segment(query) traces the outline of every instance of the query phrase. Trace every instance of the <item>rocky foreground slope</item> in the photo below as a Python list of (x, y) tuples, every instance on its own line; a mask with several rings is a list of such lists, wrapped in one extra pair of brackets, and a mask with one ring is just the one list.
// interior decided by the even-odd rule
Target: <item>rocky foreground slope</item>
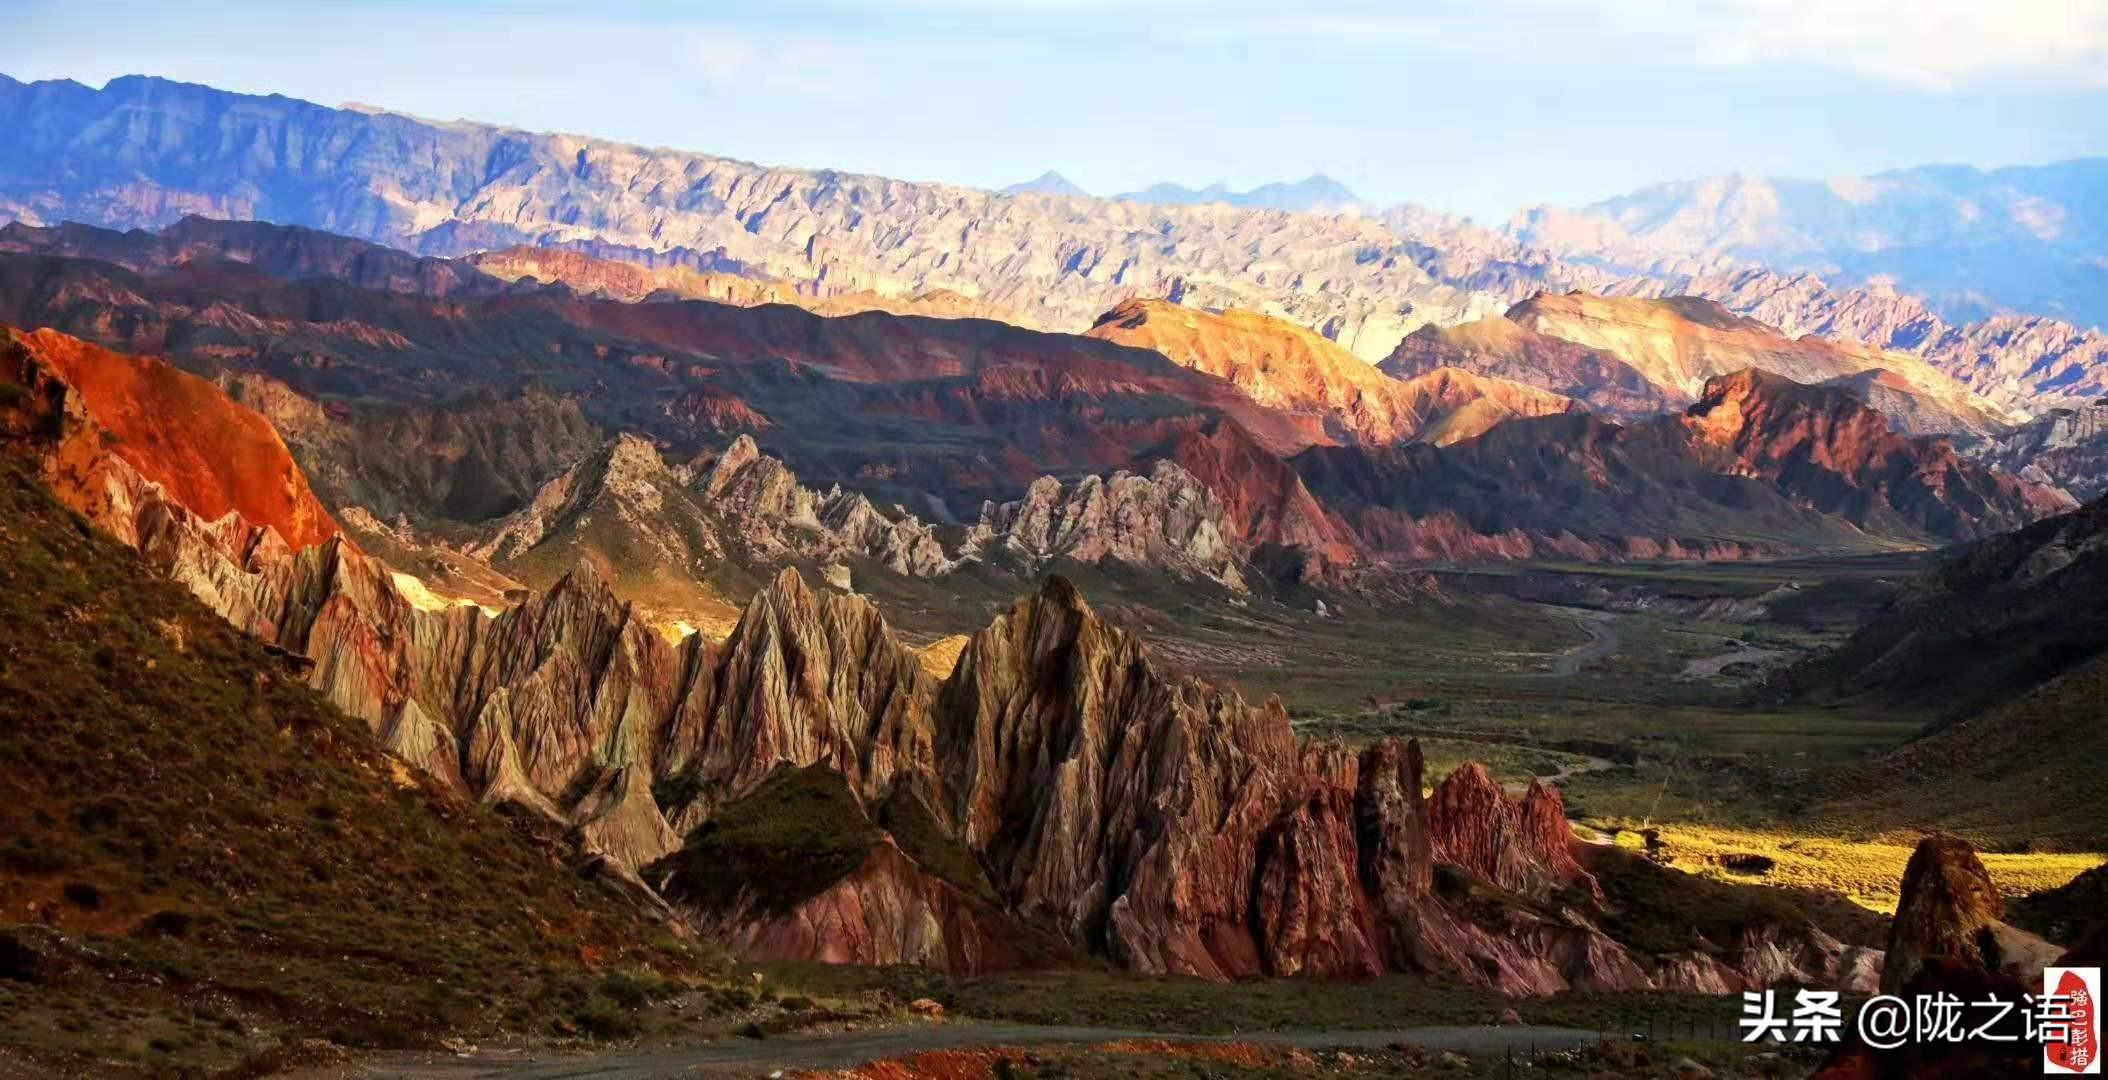
[(149, 571), (135, 548), (88, 526), (42, 482), (87, 475), (57, 461), (40, 470), (22, 459), (16, 402), (0, 399), (0, 755), (0, 1070), (17, 1076), (264, 1075), (301, 1064), (321, 1046), (393, 1047), (506, 1029), (545, 1032), (617, 1015), (602, 979), (624, 971), (631, 987), (709, 973), (716, 964), (704, 944), (674, 937), (662, 917), (596, 885), (554, 830), (522, 830), (425, 780), (309, 687), (308, 662), (247, 638), (184, 585)]
[[(1138, 638), (1099, 619), (1073, 587), (1055, 578), (970, 639), (950, 676), (936, 680), (866, 600), (815, 591), (789, 570), (756, 595), (723, 645), (695, 635), (673, 644), (647, 625), (586, 565), (495, 616), (467, 606), (427, 612), (408, 602), (382, 565), (337, 534), (305, 543), (232, 512), (206, 521), (150, 478), (169, 467), (157, 448), (108, 440), (96, 416), (114, 405), (65, 381), (33, 337), (15, 337), (5, 353), (8, 380), (22, 388), (2, 417), (13, 441), (80, 511), (264, 643), (313, 661), (306, 681), (444, 790), (570, 831), (606, 874), (649, 904), (660, 893), (753, 956), (831, 956), (976, 969), (1027, 958), (1023, 941), (1105, 956), (1134, 970), (1230, 978), (1255, 974), (1363, 975), (1382, 970), (1432, 970), (1522, 993), (1582, 987), (1732, 987), (1783, 978), (1861, 986), (1873, 971), (1871, 956), (1790, 921), (1669, 955), (1638, 952), (1603, 931), (1591, 912), (1598, 890), (1571, 854), (1557, 792), (1538, 785), (1518, 804), (1476, 769), (1460, 769), (1425, 801), (1416, 748), (1383, 742), (1361, 752), (1297, 741), (1278, 702), (1261, 705), (1160, 668)], [(732, 850), (776, 819), (749, 800), (772, 797), (785, 768), (823, 767), (865, 821), (861, 856), (792, 888), (765, 876), (700, 889), (691, 859)], [(90, 473), (64, 447), (105, 447)], [(927, 815), (920, 828), (902, 824), (906, 806)]]

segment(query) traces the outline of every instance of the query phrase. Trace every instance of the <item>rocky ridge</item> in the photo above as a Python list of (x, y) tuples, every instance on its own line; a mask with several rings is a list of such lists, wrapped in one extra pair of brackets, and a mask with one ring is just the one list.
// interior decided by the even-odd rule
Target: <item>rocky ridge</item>
[[(1099, 619), (1072, 586), (1056, 577), (973, 637), (941, 684), (864, 599), (814, 591), (788, 570), (755, 596), (722, 646), (693, 635), (676, 645), (657, 634), (586, 564), (494, 617), (468, 607), (423, 611), (400, 595), (386, 569), (338, 535), (295, 551), (233, 513), (208, 522), (130, 466), (120, 452), (109, 456), (96, 497), (61, 487), (90, 519), (135, 544), (148, 562), (266, 643), (313, 660), (308, 682), (446, 790), (575, 829), (580, 844), (643, 897), (674, 868), (686, 835), (736, 815), (784, 767), (824, 767), (868, 820), (903, 792), (927, 792), (935, 826), (983, 869), (994, 899), (966, 904), (961, 888), (899, 844), (877, 843), (851, 869), (776, 900), (766, 915), (711, 924), (757, 955), (941, 963), (967, 970), (997, 962), (993, 942), (1019, 924), (1137, 970), (1228, 978), (1251, 974), (1361, 975), (1393, 967), (1445, 971), (1516, 992), (1684, 985), (1685, 961), (1632, 953), (1569, 903), (1588, 876), (1572, 859), (1556, 792), (1538, 787), (1519, 806), (1469, 772), (1424, 803), (1417, 748), (1382, 742), (1361, 753), (1297, 741), (1277, 700), (1260, 705), (1159, 668), (1139, 639)], [(100, 444), (93, 410), (55, 376), (5, 416), (12, 443), (53, 472), (52, 446)], [(1492, 916), (1467, 901), (1479, 878), (1523, 898)], [(1842, 968), (1792, 972), (1814, 982), (1841, 977)], [(34, 341), (16, 359), (36, 366)]]
[[(1911, 434), (1962, 432), (1978, 434), (2001, 430), (2017, 418), (1983, 400), (1915, 356), (1835, 343), (1816, 338), (1788, 338), (1769, 326), (1735, 314), (1718, 304), (1688, 296), (1654, 300), (1574, 294), (1536, 296), (1510, 309), (1506, 317), (1528, 330), (1613, 354), (1642, 373), (1671, 398), (1696, 399), (1708, 379), (1752, 367), (1811, 385), (1881, 370), (1891, 377), (1881, 384), (1890, 393), (1908, 402), (1908, 407), (1883, 409), (1898, 430)], [(1885, 396), (1868, 400), (1878, 409), (1892, 400)]]
[(1209, 312), (1156, 300), (1130, 300), (1103, 314), (1088, 336), (1156, 351), (1182, 365), (1228, 380), (1261, 405), (1323, 416), (1326, 434), (1335, 440), (1385, 444), (1415, 439), (1441, 444), (1472, 436), (1510, 416), (1558, 413), (1573, 408), (1571, 401), (1533, 387), (1456, 369), (1433, 369), (1407, 381), (1391, 377), (1313, 331), (1267, 315), (1241, 310)]
[[(947, 291), (1027, 325), (1080, 332), (1118, 301), (1156, 295), (1199, 307), (1259, 310), (1306, 326), (1374, 363), (1416, 328), (1487, 318), (1541, 290), (1706, 295), (1796, 334), (1848, 310), (1835, 329), (1916, 318), (1881, 314), (1881, 285), (1841, 291), (1850, 299), (1723, 284), (1752, 270), (1728, 255), (1635, 251), (1624, 228), (1588, 214), (1541, 211), (1498, 231), (1406, 204), (1369, 216), (1216, 205), (1175, 206), (1024, 192), (1012, 195), (826, 171), (771, 168), (735, 160), (461, 122), (442, 126), (386, 112), (340, 109), (142, 77), (118, 78), (99, 90), (64, 81), (27, 84), (0, 76), (0, 115), (19, 117), (2, 149), (20, 165), (0, 191), (0, 213), (33, 225), (71, 220), (121, 228), (159, 227), (190, 213), (306, 225), (437, 255), (565, 245), (598, 257), (783, 283), (812, 298), (868, 292), (887, 305)], [(2031, 409), (2039, 398), (2093, 398), (2108, 393), (2108, 337), (2076, 327), (2096, 320), (2003, 315), (1972, 325), (1939, 326), (1941, 345), (1915, 349), (1912, 331), (1853, 339), (1872, 347), (1915, 352), (2004, 407)], [(1852, 265), (1786, 262), (1773, 264), (1875, 281)], [(1925, 263), (1946, 271), (1979, 266), (1982, 249)], [(247, 145), (319, 148), (310, 153), (242, 154)], [(2040, 280), (2031, 263), (2009, 279)]]
[(2076, 407), (2047, 409), (2025, 424), (2002, 434), (1961, 444), (1962, 451), (1975, 459), (2035, 483), (2058, 488), (2084, 503), (2108, 493), (2108, 398)]
[(1150, 472), (1087, 476), (1067, 485), (1051, 475), (1035, 481), (1018, 500), (984, 503), (971, 527), (943, 529), (898, 506), (881, 508), (860, 492), (806, 488), (789, 467), (742, 434), (725, 448), (670, 467), (652, 443), (627, 433), (543, 486), (522, 510), (490, 524), (464, 551), (528, 583), (545, 587), (583, 557), (608, 576), (644, 581), (618, 590), (678, 615), (668, 604), (723, 569), (741, 573), (793, 561), (828, 568), (846, 588), (863, 566), (906, 577), (939, 578), (972, 562), (1032, 576), (1064, 560), (1087, 564), (1108, 560), (1246, 591), (1243, 566), (1250, 547), (1215, 495), (1172, 459), (1159, 460)]

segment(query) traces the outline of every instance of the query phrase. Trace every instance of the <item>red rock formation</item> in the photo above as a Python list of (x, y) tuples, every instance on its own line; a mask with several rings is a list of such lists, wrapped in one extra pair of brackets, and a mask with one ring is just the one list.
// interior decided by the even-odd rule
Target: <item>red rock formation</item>
[(858, 868), (784, 911), (770, 911), (747, 902), (699, 914), (704, 926), (732, 956), (749, 963), (791, 961), (875, 965), (912, 964), (969, 976), (1014, 969), (1030, 963), (1014, 943), (1018, 931), (999, 916), (981, 909), (955, 887), (923, 871), (889, 839), (882, 839)]
[[(972, 638), (940, 686), (865, 600), (814, 592), (788, 570), (755, 597), (726, 644), (667, 643), (586, 564), (495, 617), (465, 606), (426, 612), (406, 601), (384, 567), (338, 536), (296, 552), (233, 514), (208, 523), (114, 455), (98, 465), (109, 484), (78, 508), (139, 547), (151, 564), (266, 641), (314, 660), (309, 681), (442, 785), (570, 827), (604, 867), (646, 898), (666, 856), (789, 764), (832, 778), (843, 801), (832, 810), (861, 842), (816, 846), (827, 858), (854, 857), (792, 890), (770, 880), (720, 880), (698, 893), (696, 916), (753, 956), (937, 963), (970, 972), (1011, 964), (1026, 926), (1135, 970), (1223, 979), (1262, 974), (1361, 976), (1392, 968), (1433, 971), (1518, 993), (1688, 985), (1681, 968), (1635, 957), (1567, 903), (1587, 877), (1570, 859), (1557, 794), (1540, 787), (1518, 805), (1475, 769), (1462, 770), (1424, 807), (1417, 748), (1379, 743), (1356, 759), (1337, 747), (1299, 745), (1277, 700), (1260, 705), (1159, 668), (1139, 639), (1098, 619), (1072, 585), (1056, 577)], [(943, 879), (872, 825), (872, 809), (905, 790), (934, 794), (919, 851), (955, 853)], [(64, 444), (63, 434), (15, 409), (6, 416), (15, 447), (36, 456)]]
[(1426, 325), (1406, 336), (1378, 368), (1397, 379), (1411, 379), (1445, 368), (1465, 370), (1539, 388), (1577, 400), (1591, 410), (1619, 420), (1633, 420), (1672, 410), (1689, 401), (1688, 395), (1659, 388), (1644, 375), (1609, 352), (1534, 332), (1505, 317), (1496, 316), (1448, 327)]
[(1520, 802), (1509, 797), (1478, 762), (1466, 762), (1450, 773), (1428, 801), (1428, 825), (1434, 858), (1463, 868), (1508, 890), (1543, 899), (1577, 882), (1590, 891), (1599, 893), (1593, 880), (1573, 856), (1573, 839), (1559, 791), (1533, 778)]
[[(2008, 1041), (1983, 1040), (1910, 1042), (1891, 1050), (1876, 1050), (1858, 1041), (1848, 1026), (1847, 1041), (1814, 1076), (1825, 1080), (1875, 1080), (1879, 1078), (1947, 1080), (1984, 1076), (2025, 1075), (2040, 1067), (2042, 1045), (2021, 1022), (2033, 1005), (2027, 996), (2042, 993), (2042, 966), (2061, 962), (2058, 948), (2002, 922), (2003, 902), (1970, 844), (1949, 835), (1929, 835), (1921, 840), (1905, 870), (1880, 989), (1909, 1001), (1945, 994), (1971, 1004), (2004, 1000), (2010, 1007), (1994, 1030)], [(1987, 1021), (1999, 1019), (1988, 1006), (1977, 1014)]]
[(269, 529), (294, 550), (322, 542), (337, 533), (335, 522), (309, 489), (305, 478), (267, 420), (229, 400), (216, 386), (158, 361), (114, 353), (47, 329), (26, 333), (9, 329), (0, 340), (0, 376), (40, 397), (56, 392), (49, 379), (55, 378), (79, 404), (50, 402), (58, 412), (93, 416), (94, 432), (75, 427), (68, 445), (60, 449), (46, 475), (55, 486), (71, 487), (82, 497), (98, 485), (94, 464), (106, 453), (121, 459), (184, 506), (211, 521), (233, 513), (246, 522)]
[(1313, 573), (1332, 567), (1350, 566), (1364, 559), (1363, 546), (1351, 530), (1313, 496), (1291, 467), (1261, 446), (1233, 422), (1221, 421), (1207, 429), (1181, 435), (1169, 455), (1218, 497), (1223, 504), (1225, 528), (1233, 537), (1252, 547), (1272, 546), (1300, 550), (1311, 560)]
[(1887, 517), (1940, 536), (1967, 537), (2005, 531), (2074, 506), (2068, 496), (1990, 470), (1961, 457), (1945, 439), (1911, 439), (1897, 434), (1881, 415), (1844, 391), (1810, 386), (1752, 368), (1710, 379), (1685, 420), (1699, 440), (1727, 450), (1746, 473), (1776, 480), (1820, 509), (1873, 524)]

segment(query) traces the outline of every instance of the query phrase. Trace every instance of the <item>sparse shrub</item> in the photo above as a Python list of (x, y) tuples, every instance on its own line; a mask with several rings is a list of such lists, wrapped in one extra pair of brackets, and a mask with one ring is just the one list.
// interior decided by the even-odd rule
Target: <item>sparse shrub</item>
[(574, 1023), (588, 1037), (605, 1040), (635, 1037), (643, 1031), (641, 1021), (632, 1013), (606, 997), (596, 997), (574, 1015)]
[(89, 882), (73, 881), (65, 884), (62, 891), (65, 898), (68, 902), (84, 910), (91, 911), (99, 910), (102, 906), (104, 898), (101, 889)]
[(158, 936), (180, 938), (188, 936), (197, 921), (191, 913), (177, 910), (162, 910), (149, 916), (138, 925), (137, 932), (143, 936)]

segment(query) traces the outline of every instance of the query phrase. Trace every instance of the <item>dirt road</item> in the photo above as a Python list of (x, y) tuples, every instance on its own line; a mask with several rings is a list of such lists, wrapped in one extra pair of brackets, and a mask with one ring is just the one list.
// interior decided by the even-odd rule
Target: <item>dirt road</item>
[(1545, 1026), (1404, 1028), (1395, 1030), (1198, 1036), (1108, 1029), (1002, 1024), (955, 1023), (895, 1027), (831, 1035), (801, 1035), (762, 1040), (731, 1038), (689, 1046), (619, 1049), (579, 1055), (484, 1052), (465, 1057), (435, 1054), (399, 1054), (352, 1069), (321, 1075), (428, 1080), (644, 1080), (648, 1078), (702, 1076), (765, 1076), (777, 1070), (839, 1068), (926, 1051), (1002, 1045), (1019, 1047), (1090, 1044), (1136, 1039), (1188, 1042), (1246, 1042), (1307, 1048), (1380, 1048), (1398, 1042), (1470, 1054), (1499, 1054), (1511, 1046), (1519, 1053), (1529, 1048), (1548, 1049), (1585, 1045), (1598, 1039), (1598, 1032)]
[(1585, 664), (1611, 655), (1619, 647), (1620, 639), (1613, 625), (1611, 613), (1590, 609), (1548, 606), (1547, 610), (1570, 619), (1589, 636), (1590, 641), (1569, 649), (1555, 657), (1549, 670), (1541, 674), (1550, 677), (1570, 677), (1579, 673)]

